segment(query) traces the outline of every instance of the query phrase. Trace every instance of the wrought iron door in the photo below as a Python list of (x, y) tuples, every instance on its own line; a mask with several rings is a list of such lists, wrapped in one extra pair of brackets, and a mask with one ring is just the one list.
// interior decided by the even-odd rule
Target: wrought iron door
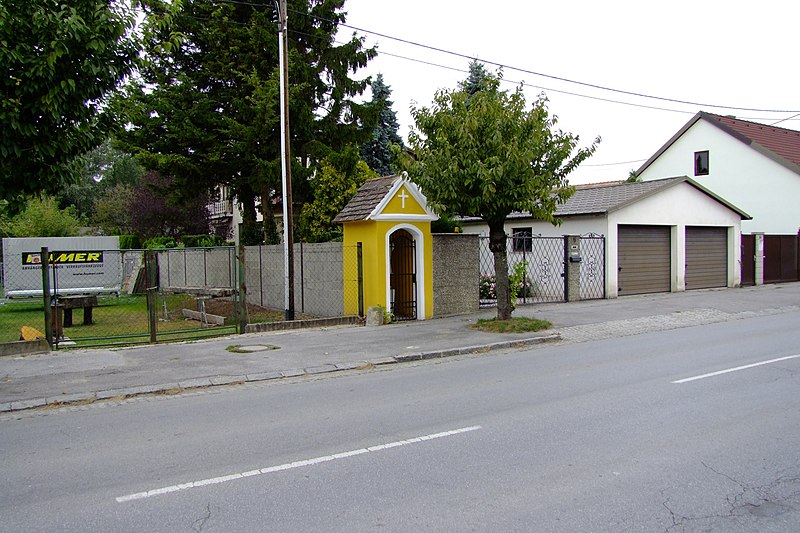
[(396, 320), (413, 320), (417, 318), (417, 302), (416, 257), (416, 246), (413, 236), (405, 230), (399, 230), (390, 235), (390, 286), (391, 300), (390, 304), (391, 310)]

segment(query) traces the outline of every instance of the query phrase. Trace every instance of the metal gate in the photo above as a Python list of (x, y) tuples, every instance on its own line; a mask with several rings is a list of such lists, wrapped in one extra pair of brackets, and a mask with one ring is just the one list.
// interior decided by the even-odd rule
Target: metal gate
[[(564, 259), (564, 237), (546, 237), (525, 235), (508, 237), (507, 252), (509, 271), (513, 273), (515, 269), (522, 274), (517, 288), (517, 304), (553, 302), (561, 302), (565, 300)], [(482, 237), (480, 239), (480, 269), (481, 273), (479, 297), (481, 306), (496, 306), (494, 257), (489, 248), (489, 237)]]
[(413, 236), (405, 230), (398, 230), (390, 236), (390, 272), (391, 311), (395, 320), (415, 320), (417, 315), (416, 245)]

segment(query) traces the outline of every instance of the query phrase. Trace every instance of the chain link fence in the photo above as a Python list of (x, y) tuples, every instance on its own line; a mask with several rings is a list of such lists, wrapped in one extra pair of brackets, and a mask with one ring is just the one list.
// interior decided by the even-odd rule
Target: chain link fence
[[(296, 243), (294, 249), (294, 303), (296, 318), (308, 319), (346, 316), (357, 314), (363, 317), (363, 300), (359, 308), (358, 302), (363, 299), (363, 281), (360, 276), (360, 248), (356, 246), (345, 246), (338, 242), (323, 243)], [(284, 249), (282, 245), (245, 246), (244, 258), (246, 275), (247, 301), (250, 306), (256, 306), (264, 310), (283, 313), (285, 309), (285, 292), (286, 280), (284, 266)], [(250, 315), (250, 323), (259, 322)]]

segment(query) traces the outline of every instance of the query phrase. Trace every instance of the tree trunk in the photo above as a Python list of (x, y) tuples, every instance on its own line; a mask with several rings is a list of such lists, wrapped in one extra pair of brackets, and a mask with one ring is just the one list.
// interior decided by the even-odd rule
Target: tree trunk
[(510, 320), (513, 309), (511, 302), (509, 287), (508, 262), (507, 255), (507, 238), (504, 229), (504, 220), (500, 221), (489, 222), (489, 233), (490, 251), (493, 253), (495, 274), (495, 290), (497, 301), (497, 320)]
[(261, 208), (263, 220), (264, 243), (270, 245), (281, 243), (277, 230), (272, 202), (272, 197), (270, 193), (270, 187), (265, 186), (262, 188), (261, 201)]
[(240, 243), (247, 245), (256, 245), (262, 242), (258, 235), (257, 220), (257, 214), (255, 204), (255, 194), (248, 188), (240, 191), (238, 196), (242, 206), (242, 226), (240, 232)]

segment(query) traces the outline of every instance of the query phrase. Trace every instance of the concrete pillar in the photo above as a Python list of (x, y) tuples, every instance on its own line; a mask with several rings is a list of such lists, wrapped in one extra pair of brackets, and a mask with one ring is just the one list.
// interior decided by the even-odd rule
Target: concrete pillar
[(581, 237), (578, 235), (564, 235), (564, 242), (565, 247), (564, 254), (565, 276), (565, 300), (569, 302), (580, 300), (581, 289), (580, 268), (582, 260), (580, 253), (580, 245)]
[[(754, 244), (755, 253), (754, 257), (755, 265), (755, 285), (764, 285), (764, 232), (753, 232), (755, 246)], [(742, 260), (749, 260), (749, 258), (742, 258)]]

